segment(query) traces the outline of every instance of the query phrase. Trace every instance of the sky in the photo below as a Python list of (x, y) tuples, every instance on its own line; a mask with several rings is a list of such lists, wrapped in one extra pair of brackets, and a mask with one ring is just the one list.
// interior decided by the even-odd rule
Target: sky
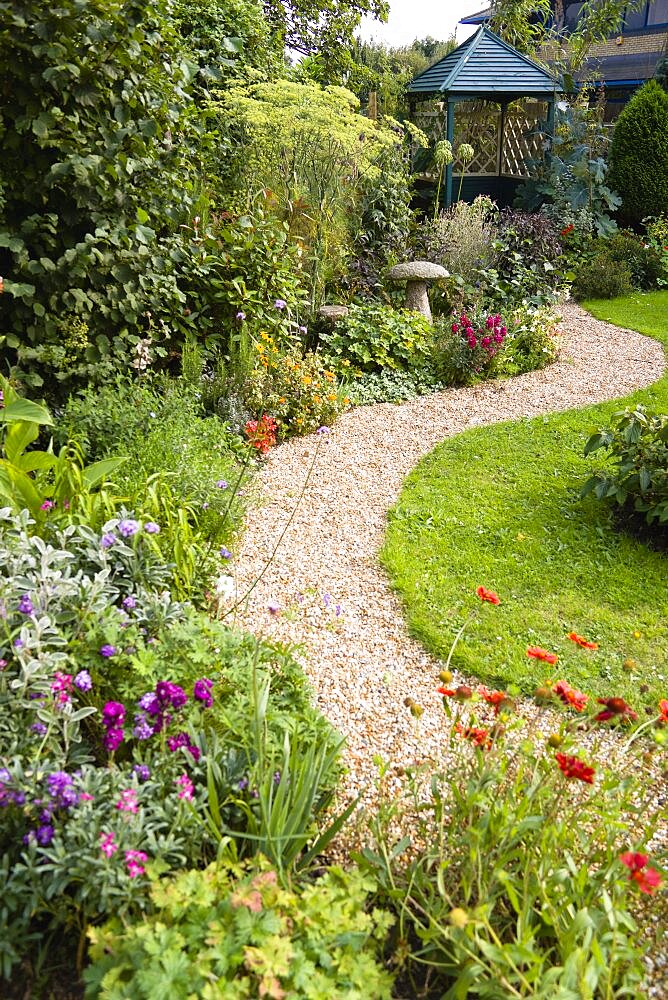
[(390, 0), (390, 12), (388, 22), (384, 24), (371, 18), (364, 18), (359, 31), (363, 39), (368, 41), (372, 38), (392, 46), (401, 46), (408, 45), (416, 38), (422, 39), (428, 35), (441, 41), (449, 38), (456, 29), (458, 42), (462, 41), (474, 31), (474, 27), (457, 24), (460, 18), (483, 9), (487, 5), (486, 0)]

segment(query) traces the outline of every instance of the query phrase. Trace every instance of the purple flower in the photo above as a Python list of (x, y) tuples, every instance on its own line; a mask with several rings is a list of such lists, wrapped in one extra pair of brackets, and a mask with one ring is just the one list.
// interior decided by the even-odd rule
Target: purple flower
[(123, 704), (115, 701), (109, 701), (104, 706), (102, 710), (102, 717), (103, 725), (108, 729), (123, 725), (125, 718), (125, 708)]
[(286, 300), (279, 298), (274, 301), (274, 308), (278, 310), (282, 310), (286, 308), (287, 304)]
[(149, 521), (144, 524), (144, 531), (149, 534), (156, 534), (160, 532), (160, 527), (157, 523)]
[(140, 782), (144, 782), (149, 780), (151, 773), (149, 768), (147, 765), (140, 764), (133, 766), (133, 773), (137, 775), (137, 777)]
[(243, 791), (244, 790), (248, 788), (249, 782), (247, 778), (242, 778), (238, 783), (238, 789)]
[(140, 527), (138, 522), (136, 520), (129, 518), (121, 520), (118, 525), (118, 530), (123, 538), (129, 538), (133, 536), (138, 532)]
[(103, 740), (104, 748), (109, 752), (114, 752), (124, 740), (124, 733), (123, 729), (115, 728), (109, 728)]
[(29, 594), (24, 594), (20, 599), (18, 606), (19, 612), (26, 615), (32, 615), (34, 611), (34, 608)]
[(113, 657), (117, 653), (116, 647), (110, 644), (106, 644), (101, 647), (99, 651), (102, 656), (106, 658)]
[(181, 748), (184, 748), (188, 746), (190, 741), (187, 733), (183, 731), (167, 739), (167, 745), (170, 751), (174, 752)]
[(100, 544), (103, 549), (107, 549), (114, 545), (118, 540), (116, 535), (112, 532), (105, 532), (101, 537)]
[(74, 679), (74, 685), (80, 690), (86, 692), (92, 690), (92, 679), (90, 673), (84, 669), (77, 674)]
[(315, 432), (319, 435), (328, 435), (330, 432), (329, 427), (325, 426), (322, 426)]
[(273, 776), (273, 781), (276, 785), (280, 784), (281, 778), (281, 773), (280, 771), (276, 771)]
[(236, 319), (241, 321), (245, 320), (246, 316), (246, 314), (242, 311), (238, 311), (236, 315)]
[(272, 599), (267, 604), (267, 608), (272, 615), (278, 614), (280, 610), (280, 604), (276, 601)]
[(78, 799), (74, 786), (72, 777), (66, 772), (62, 771), (56, 771), (47, 777), (47, 789), (55, 807), (67, 809), (76, 804)]
[(308, 331), (306, 326), (299, 326), (299, 332), (303, 333), (301, 334), (306, 334)]
[(127, 611), (135, 609), (137, 605), (136, 597), (129, 595), (123, 599), (122, 603), (122, 607)]
[(329, 607), (331, 603), (331, 598), (329, 594), (325, 593), (323, 596), (323, 601), (325, 608), (329, 608)]
[(147, 720), (146, 715), (142, 712), (135, 714), (135, 725), (133, 729), (133, 734), (136, 739), (141, 740), (148, 740), (153, 736), (154, 732), (152, 725)]
[(154, 692), (150, 692), (143, 695), (139, 700), (138, 704), (144, 711), (148, 711), (152, 714), (156, 714), (159, 710), (158, 700), (156, 695)]
[(53, 840), (55, 833), (53, 826), (50, 824), (44, 824), (38, 828), (35, 835), (37, 842), (40, 846), (48, 846)]
[(220, 479), (215, 484), (217, 488), (223, 490), (227, 488), (228, 487), (228, 483), (225, 479)]
[(188, 700), (184, 690), (178, 685), (164, 681), (157, 683), (155, 691), (160, 707), (166, 707), (170, 706), (176, 709), (182, 707)]
[(210, 505), (208, 502), (205, 502), (201, 504), (203, 510), (207, 510), (208, 509)]
[(226, 560), (232, 558), (232, 553), (225, 546), (221, 546), (219, 551), (222, 558)]
[(214, 682), (207, 678), (203, 678), (195, 682), (193, 690), (193, 695), (195, 699), (203, 703), (204, 707), (210, 707), (213, 703), (211, 692)]
[(24, 641), (19, 638), (18, 638), (14, 640), (13, 644), (16, 649), (20, 649), (24, 647)]
[(30, 727), (31, 730), (39, 735), (44, 735), (47, 731), (47, 727), (44, 723), (40, 722), (34, 722)]

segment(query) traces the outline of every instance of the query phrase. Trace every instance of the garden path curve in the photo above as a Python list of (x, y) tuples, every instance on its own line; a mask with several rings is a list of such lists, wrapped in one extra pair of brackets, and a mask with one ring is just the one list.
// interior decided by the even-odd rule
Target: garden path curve
[[(293, 439), (272, 451), (260, 475), (263, 503), (250, 509), (236, 564), (238, 593), (242, 595), (262, 571), (297, 502), (317, 448), (313, 472), (274, 559), (236, 619), (251, 632), (303, 647), (299, 656), (312, 685), (316, 704), (346, 738), (345, 762), (349, 770), (345, 780), (350, 792), (372, 785), (378, 771), (372, 759), (378, 754), (400, 767), (443, 758), (442, 711), (439, 697), (426, 705), (425, 691), (435, 687), (439, 666), (406, 631), (400, 603), (376, 557), (384, 539), (387, 511), (397, 500), (403, 480), (423, 456), (444, 439), (472, 427), (575, 408), (623, 396), (660, 378), (665, 366), (664, 351), (656, 341), (597, 320), (572, 303), (563, 306), (561, 359), (547, 368), (510, 379), (449, 390), (398, 405), (380, 404), (353, 409), (339, 419), (329, 435)], [(404, 705), (405, 698), (413, 698), (426, 709), (417, 725)], [(534, 704), (526, 702), (520, 709), (530, 715)], [(277, 614), (268, 609), (272, 601), (281, 607)]]

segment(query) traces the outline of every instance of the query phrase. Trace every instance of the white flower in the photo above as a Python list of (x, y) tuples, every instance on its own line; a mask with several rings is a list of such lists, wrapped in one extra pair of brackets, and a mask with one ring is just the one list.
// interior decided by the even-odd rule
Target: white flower
[(222, 575), (217, 578), (215, 586), (216, 595), (222, 599), (228, 599), (234, 596), (235, 592), (235, 584), (233, 578), (228, 575)]

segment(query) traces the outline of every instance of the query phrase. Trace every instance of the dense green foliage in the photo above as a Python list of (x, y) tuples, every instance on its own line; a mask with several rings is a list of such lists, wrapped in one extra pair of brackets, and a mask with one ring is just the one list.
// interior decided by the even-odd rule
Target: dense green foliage
[(76, 378), (99, 382), (109, 375), (111, 360), (130, 362), (137, 341), (150, 336), (158, 346), (184, 329), (184, 301), (166, 239), (195, 212), (196, 176), (191, 144), (194, 136), (188, 87), (195, 68), (180, 55), (178, 41), (161, 2), (148, 6), (139, 0), (111, 0), (102, 7), (91, 0), (66, 0), (56, 7), (41, 0), (37, 3), (1, 3), (5, 27), (0, 36), (0, 67), (11, 102), (3, 104), (0, 134), (0, 171), (4, 202), (0, 216), (0, 269), (6, 280), (1, 306), (3, 347), (21, 375), (32, 373), (31, 384), (40, 384), (39, 372), (66, 382)]
[[(377, 1000), (390, 1000), (392, 979), (375, 958), (393, 918), (377, 909), (365, 913), (365, 904), (375, 882), (356, 873), (332, 868), (313, 884), (287, 889), (281, 887), (272, 868), (217, 864), (199, 872), (186, 872), (167, 884), (155, 881), (151, 890), (154, 913), (148, 918), (126, 926), (116, 919), (101, 929), (91, 931), (93, 963), (86, 973), (87, 997), (111, 1000), (130, 993), (137, 1000), (151, 1000), (167, 991), (173, 997), (214, 995), (219, 998), (284, 997), (289, 995), (307, 1000), (370, 996)], [(215, 995), (208, 989), (215, 980)]]
[(655, 81), (649, 81), (634, 95), (617, 120), (610, 149), (610, 182), (622, 195), (621, 212), (625, 220), (633, 224), (639, 224), (646, 216), (656, 216), (668, 213), (668, 93)]
[[(435, 449), (406, 480), (401, 497), (391, 516), (383, 558), (403, 599), (410, 628), (438, 656), (445, 656), (462, 619), (457, 596), (471, 581), (495, 588), (503, 604), (458, 646), (453, 663), (492, 684), (514, 684), (526, 692), (546, 680), (546, 665), (527, 657), (526, 647), (535, 644), (552, 650), (560, 656), (560, 669), (578, 686), (604, 696), (611, 690), (637, 700), (638, 677), (649, 686), (651, 699), (663, 696), (668, 658), (668, 636), (665, 613), (668, 596), (665, 556), (618, 532), (609, 514), (591, 497), (580, 501), (580, 489), (592, 471), (592, 461), (583, 457), (584, 446), (594, 427), (605, 425), (620, 405), (614, 403), (547, 417), (469, 431)], [(661, 292), (596, 305), (597, 313), (623, 327), (635, 327), (666, 342), (668, 293)], [(666, 408), (666, 378), (628, 400), (659, 411)], [(600, 643), (601, 650), (583, 654), (565, 636), (571, 629)], [(638, 675), (626, 673), (623, 665), (629, 656), (636, 661)]]
[(430, 357), (434, 334), (432, 325), (421, 314), (380, 305), (353, 306), (346, 317), (336, 323), (332, 331), (322, 337), (322, 350), (335, 368), (344, 373), (348, 368), (352, 374), (378, 371), (382, 369), (404, 370), (424, 367)]

